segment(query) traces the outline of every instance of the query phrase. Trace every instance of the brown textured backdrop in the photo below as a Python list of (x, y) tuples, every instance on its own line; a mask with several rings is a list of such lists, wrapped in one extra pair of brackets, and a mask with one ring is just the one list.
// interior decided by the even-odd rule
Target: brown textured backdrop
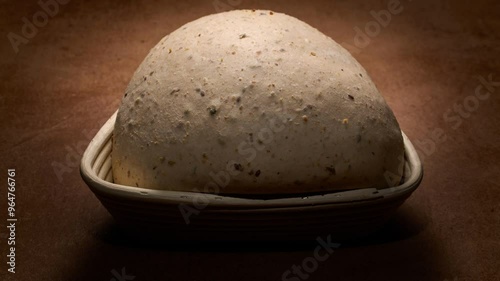
[[(7, 36), (9, 32), (21, 34), (24, 16), (29, 19), (41, 9), (35, 0), (23, 1), (0, 1), (0, 96), (1, 123), (0, 145), (0, 226), (0, 280), (113, 280), (112, 270), (119, 272), (123, 268), (137, 280), (281, 280), (282, 273), (312, 254), (315, 245), (244, 244), (240, 245), (199, 244), (155, 247), (123, 238), (110, 216), (81, 180), (77, 167), (79, 158), (94, 133), (116, 109), (129, 79), (150, 48), (165, 35), (187, 22), (217, 11), (211, 1), (72, 1), (60, 7), (59, 12), (15, 53)], [(356, 58), (364, 65), (394, 111), (403, 129), (418, 147), (425, 164), (425, 177), (421, 186), (399, 211), (395, 218), (379, 233), (359, 242), (343, 245), (310, 276), (312, 280), (500, 280), (500, 144), (500, 86), (492, 87), (490, 96), (481, 100), (473, 97), (481, 76), (500, 82), (500, 5), (498, 1), (419, 1), (401, 0), (402, 11), (370, 39), (369, 45), (356, 49), (350, 48)], [(369, 12), (387, 9), (388, 1), (282, 1), (220, 0), (239, 5), (235, 8), (263, 8), (290, 14), (312, 25), (341, 43), (355, 46), (355, 27), (363, 28), (374, 19)], [(13, 167), (17, 169), (17, 263), (15, 275), (6, 272), (6, 170)], [(456, 114), (465, 102), (465, 112)]]

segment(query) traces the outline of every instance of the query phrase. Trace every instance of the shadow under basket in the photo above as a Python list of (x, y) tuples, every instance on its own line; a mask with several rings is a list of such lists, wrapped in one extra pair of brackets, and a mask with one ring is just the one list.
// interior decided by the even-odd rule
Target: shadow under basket
[(165, 238), (185, 240), (244, 240), (248, 239), (289, 240), (313, 239), (318, 236), (330, 235), (339, 239), (346, 239), (367, 235), (381, 227), (420, 184), (423, 176), (423, 169), (415, 149), (408, 138), (403, 134), (405, 149), (404, 177), (401, 184), (394, 187), (382, 189), (369, 188), (334, 192), (318, 195), (268, 199), (253, 199), (219, 195), (176, 191), (154, 190), (121, 185), (113, 183), (111, 164), (112, 136), (116, 113), (107, 121), (90, 143), (83, 156), (80, 170), (83, 179), (105, 207), (120, 225), (133, 232), (158, 235)]

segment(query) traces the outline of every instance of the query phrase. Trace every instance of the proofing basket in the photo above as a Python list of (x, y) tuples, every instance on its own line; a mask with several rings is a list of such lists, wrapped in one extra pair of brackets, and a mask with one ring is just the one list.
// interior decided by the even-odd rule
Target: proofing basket
[(405, 154), (404, 177), (400, 185), (391, 188), (381, 189), (369, 188), (301, 197), (270, 199), (252, 199), (188, 192), (153, 190), (121, 185), (113, 183), (111, 164), (112, 136), (116, 115), (116, 111), (99, 131), (90, 143), (83, 156), (80, 169), (82, 178), (97, 197), (118, 223), (133, 231), (156, 234), (165, 237), (182, 240), (241, 239), (285, 239), (290, 240), (314, 238), (323, 235), (329, 235), (341, 239), (362, 236), (370, 233), (382, 226), (419, 185), (423, 176), (422, 166), (414, 147), (403, 132)]

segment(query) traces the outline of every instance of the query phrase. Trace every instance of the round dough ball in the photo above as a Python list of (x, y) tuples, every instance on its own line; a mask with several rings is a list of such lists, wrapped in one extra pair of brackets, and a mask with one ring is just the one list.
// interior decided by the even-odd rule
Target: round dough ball
[[(163, 38), (150, 52), (135, 73), (127, 89), (119, 109), (114, 130), (112, 158), (114, 181), (119, 184), (154, 189), (232, 194), (283, 194), (319, 192), (370, 187), (384, 188), (399, 182), (402, 170), (404, 149), (401, 131), (393, 113), (362, 66), (343, 48), (333, 40), (300, 20), (284, 14), (259, 10), (238, 10), (203, 17), (187, 24)], [(387, 173), (393, 177), (388, 184)]]

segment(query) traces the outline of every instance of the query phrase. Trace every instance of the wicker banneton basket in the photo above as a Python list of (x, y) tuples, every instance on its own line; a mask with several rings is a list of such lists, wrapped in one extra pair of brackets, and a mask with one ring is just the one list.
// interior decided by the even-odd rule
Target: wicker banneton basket
[(403, 133), (405, 148), (405, 162), (404, 179), (399, 186), (383, 189), (370, 188), (315, 195), (266, 199), (242, 198), (219, 195), (188, 192), (153, 190), (121, 185), (113, 183), (111, 164), (112, 136), (116, 116), (116, 112), (104, 125), (90, 143), (82, 158), (81, 173), (83, 179), (105, 207), (120, 224), (136, 230), (151, 230), (155, 233), (178, 239), (305, 239), (329, 234), (334, 237), (345, 238), (368, 234), (380, 227), (411, 194), (419, 185), (423, 176), (423, 169), (415, 149), (407, 137)]

